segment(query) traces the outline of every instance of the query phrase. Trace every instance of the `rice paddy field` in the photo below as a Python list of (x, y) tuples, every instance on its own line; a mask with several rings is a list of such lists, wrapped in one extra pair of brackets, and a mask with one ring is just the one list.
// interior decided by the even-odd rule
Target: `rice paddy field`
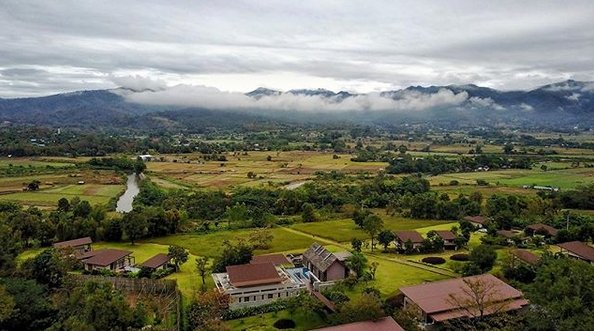
[[(163, 155), (163, 161), (147, 162), (149, 176), (158, 177), (160, 182), (165, 186), (188, 186), (219, 189), (229, 189), (239, 186), (277, 186), (305, 180), (314, 177), (317, 171), (341, 171), (347, 173), (358, 173), (365, 172), (374, 173), (386, 167), (388, 163), (378, 162), (356, 162), (350, 161), (351, 155), (346, 154), (336, 155), (340, 158), (335, 159), (333, 153), (296, 151), (282, 152), (269, 152), (257, 151), (246, 154), (226, 154), (227, 162), (213, 161), (203, 161), (198, 154), (172, 155)], [(257, 176), (252, 179), (248, 178), (249, 171)], [(271, 155), (271, 161), (266, 160)]]

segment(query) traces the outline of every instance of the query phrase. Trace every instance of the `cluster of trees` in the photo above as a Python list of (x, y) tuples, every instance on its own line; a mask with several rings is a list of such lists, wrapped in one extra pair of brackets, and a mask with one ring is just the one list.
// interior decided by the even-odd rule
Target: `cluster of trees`
[(529, 157), (507, 157), (489, 154), (481, 154), (473, 156), (462, 156), (455, 158), (448, 158), (441, 156), (435, 156), (413, 157), (409, 153), (389, 160), (390, 165), (386, 169), (388, 173), (398, 174), (405, 173), (409, 174), (414, 173), (426, 173), (434, 175), (445, 173), (476, 171), (479, 167), (493, 169), (512, 168), (523, 169), (530, 169), (534, 163)]
[(88, 161), (87, 164), (94, 168), (111, 169), (124, 171), (129, 172), (133, 172), (137, 174), (141, 173), (146, 169), (146, 165), (144, 163), (141, 158), (132, 159), (124, 157), (118, 158), (93, 158)]

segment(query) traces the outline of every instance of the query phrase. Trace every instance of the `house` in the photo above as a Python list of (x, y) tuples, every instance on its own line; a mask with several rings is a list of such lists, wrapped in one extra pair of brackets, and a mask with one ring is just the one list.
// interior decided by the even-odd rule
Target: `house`
[(557, 235), (558, 231), (557, 229), (551, 226), (544, 224), (538, 223), (536, 224), (532, 224), (526, 227), (525, 230), (526, 235), (531, 236), (538, 235), (542, 235), (546, 237), (553, 237)]
[(138, 266), (138, 267), (142, 267), (154, 270), (162, 269), (163, 270), (167, 269), (167, 267), (171, 259), (171, 257), (166, 254), (160, 253), (156, 255), (147, 260)]
[(314, 330), (315, 331), (360, 331), (364, 330), (383, 331), (405, 331), (393, 318), (389, 316), (380, 319), (376, 321), (364, 321), (345, 324), (323, 328)]
[(476, 317), (478, 312), (474, 307), (473, 298), (474, 294), (472, 288), (485, 288), (484, 292), (479, 295), (490, 300), (481, 303), (484, 307), (484, 314), (488, 315), (498, 312), (517, 310), (528, 305), (528, 301), (524, 298), (523, 293), (490, 274), (485, 274), (468, 277), (451, 279), (400, 288), (404, 297), (403, 302), (404, 308), (411, 307), (419, 310), (424, 325), (429, 325), (463, 317)]
[(53, 243), (53, 247), (59, 250), (69, 250), (71, 249), (76, 257), (80, 257), (85, 253), (90, 252), (92, 249), (91, 245), (93, 240), (89, 237), (82, 237), (84, 238), (79, 238), (71, 240), (61, 242)]
[(511, 252), (511, 255), (514, 260), (514, 261), (518, 261), (531, 265), (536, 265), (538, 262), (540, 258), (539, 256), (527, 250), (521, 249), (516, 249)]
[(138, 157), (136, 158), (138, 158), (145, 162), (151, 161), (154, 157), (152, 155), (148, 154), (143, 154), (145, 155), (138, 155)]
[(253, 256), (250, 262), (250, 264), (272, 263), (273, 265), (278, 266), (284, 265), (291, 266), (294, 264), (284, 255), (282, 254), (270, 254), (268, 255), (261, 255)]
[(458, 248), (455, 242), (456, 236), (452, 231), (444, 230), (439, 230), (434, 232), (443, 240), (444, 244), (444, 249), (456, 249)]
[(479, 229), (481, 228), (485, 228), (487, 224), (488, 220), (484, 217), (479, 215), (475, 216), (467, 216), (463, 218), (464, 221), (468, 221), (469, 222), (477, 228)]
[(497, 233), (497, 236), (505, 238), (508, 244), (514, 244), (516, 239), (520, 237), (521, 233), (517, 231), (505, 230), (499, 230), (495, 233)]
[(212, 276), (218, 290), (230, 296), (231, 297), (230, 308), (232, 309), (257, 306), (269, 303), (281, 298), (286, 298), (297, 294), (302, 290), (307, 289), (310, 282), (320, 282), (315, 276), (310, 274), (308, 270), (304, 268), (284, 268), (270, 263), (262, 263), (227, 266), (225, 273), (213, 273)]
[(329, 251), (322, 246), (314, 242), (310, 247), (303, 255), (302, 260), (303, 266), (310, 270), (317, 278), (323, 282), (330, 281), (339, 280), (347, 278), (349, 274), (349, 270), (346, 264), (346, 260), (352, 255), (348, 252), (343, 252), (333, 253)]
[(398, 249), (405, 249), (405, 242), (411, 241), (413, 245), (413, 249), (418, 250), (421, 246), (424, 240), (422, 236), (418, 232), (414, 231), (394, 231), (396, 245)]
[(115, 272), (125, 271), (123, 270), (134, 265), (134, 258), (131, 251), (120, 250), (116, 249), (103, 249), (87, 252), (82, 258), (82, 262), (84, 265), (84, 269), (88, 271), (97, 270), (109, 270)]
[(561, 248), (561, 252), (571, 257), (582, 260), (591, 264), (594, 265), (594, 248), (585, 243), (578, 241), (569, 242), (558, 244), (556, 245)]

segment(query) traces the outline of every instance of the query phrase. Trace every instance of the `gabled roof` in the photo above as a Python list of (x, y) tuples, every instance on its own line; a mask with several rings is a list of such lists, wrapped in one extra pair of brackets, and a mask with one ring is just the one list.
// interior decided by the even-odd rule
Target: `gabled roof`
[(422, 243), (424, 239), (423, 238), (417, 231), (413, 231), (412, 230), (408, 231), (398, 231), (394, 232), (394, 234), (399, 240), (403, 242), (407, 242), (409, 240), (413, 243)]
[(312, 264), (319, 270), (323, 272), (327, 270), (335, 261), (340, 261), (336, 255), (329, 251), (324, 247), (317, 243), (313, 243), (303, 254), (304, 259), (308, 260)]
[(526, 227), (529, 229), (533, 231), (533, 232), (537, 232), (541, 231), (545, 232), (549, 235), (551, 236), (555, 236), (558, 232), (559, 231), (555, 228), (551, 226), (544, 224), (539, 223), (535, 224), (532, 224)]
[(160, 267), (168, 263), (171, 259), (167, 254), (159, 253), (144, 262), (139, 266), (142, 267), (147, 267), (145, 268), (155, 269)]
[[(465, 297), (469, 297), (469, 285), (465, 282), (479, 281), (485, 284), (488, 289), (485, 295), (490, 297), (490, 301), (497, 302), (507, 302), (503, 310), (511, 310), (525, 305), (528, 303), (523, 297), (523, 293), (490, 274), (476, 275), (475, 276), (438, 281), (419, 285), (400, 288), (400, 291), (410, 300), (433, 319), (437, 321), (441, 321), (464, 316), (468, 316), (468, 312), (458, 304), (464, 301)], [(454, 298), (460, 298), (455, 301)]]
[(487, 222), (487, 219), (485, 217), (478, 215), (476, 216), (467, 216), (463, 218), (465, 220), (473, 223), (477, 223), (483, 225)]
[(438, 230), (434, 232), (444, 240), (452, 240), (456, 239), (456, 235), (451, 231), (445, 230)]
[(84, 238), (79, 238), (71, 240), (60, 242), (54, 243), (53, 246), (55, 248), (59, 248), (76, 247), (91, 244), (93, 240), (89, 237), (82, 237)]
[(291, 263), (285, 255), (281, 254), (271, 254), (267, 255), (261, 255), (253, 256), (250, 262), (250, 264), (271, 263), (275, 265), (284, 265), (291, 264)]
[(386, 317), (375, 321), (367, 321), (357, 322), (334, 326), (318, 329), (316, 331), (374, 331), (405, 331), (392, 317)]
[(585, 243), (578, 241), (573, 241), (570, 242), (563, 243), (556, 245), (574, 254), (587, 261), (594, 262), (594, 248), (590, 246)]
[(113, 249), (102, 249), (94, 251), (93, 256), (83, 261), (86, 264), (101, 266), (107, 266), (127, 256), (132, 254), (132, 252), (123, 250)]
[(271, 263), (262, 263), (260, 264), (250, 264), (227, 266), (226, 269), (231, 284), (236, 287), (242, 287), (255, 286), (279, 283), (283, 281), (282, 280), (276, 267)]
[(511, 253), (520, 260), (529, 264), (535, 265), (539, 261), (540, 257), (537, 255), (527, 250), (521, 249), (517, 249), (511, 252)]

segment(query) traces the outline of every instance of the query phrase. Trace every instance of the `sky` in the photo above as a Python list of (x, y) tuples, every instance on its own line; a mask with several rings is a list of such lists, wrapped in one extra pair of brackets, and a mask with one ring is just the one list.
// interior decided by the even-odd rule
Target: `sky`
[(365, 93), (396, 89), (414, 85), (475, 84), (504, 90), (527, 89), (568, 79), (593, 81), (594, 77), (594, 4), (590, 1), (506, 1), (394, 1), (208, 1), (169, 1), (0, 0), (0, 97), (36, 96), (78, 90), (113, 88), (119, 86), (139, 88), (171, 88), (206, 91), (212, 87), (221, 93), (250, 91), (260, 86), (274, 89), (319, 88)]

